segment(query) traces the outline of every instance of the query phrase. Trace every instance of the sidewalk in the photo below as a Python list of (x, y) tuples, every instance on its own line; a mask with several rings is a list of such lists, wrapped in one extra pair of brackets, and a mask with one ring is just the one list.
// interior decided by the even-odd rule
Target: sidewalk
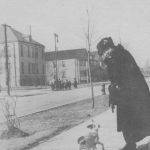
[[(100, 142), (102, 142), (104, 144), (105, 148), (105, 150), (119, 150), (124, 147), (125, 143), (121, 132), (117, 132), (116, 115), (116, 113), (112, 113), (111, 110), (108, 110), (100, 115), (93, 118), (96, 123), (99, 124), (100, 124), (101, 128), (100, 127), (99, 132)], [(89, 129), (87, 129), (87, 124), (88, 126), (91, 122), (92, 121), (88, 121), (75, 127), (67, 131), (66, 131), (59, 135), (49, 140), (45, 141), (44, 141), (37, 146), (31, 149), (34, 150), (79, 150), (79, 146), (77, 142), (77, 139), (81, 136), (82, 136), (86, 135), (89, 131)], [(138, 150), (150, 150), (150, 137), (147, 137), (141, 141), (137, 143)], [(97, 146), (97, 150), (101, 150), (103, 149), (99, 146)]]
[[(99, 130), (99, 131), (100, 140), (103, 144), (104, 142), (105, 150), (118, 150), (124, 146), (125, 144), (124, 140), (121, 133), (119, 132), (117, 132), (116, 125), (116, 114), (111, 112), (111, 110), (109, 110), (94, 118), (94, 121), (102, 126), (101, 127)], [(77, 140), (79, 137), (87, 134), (89, 130), (85, 127), (92, 121), (88, 121), (69, 130), (47, 141), (45, 141), (38, 146), (33, 148), (32, 150), (77, 150), (79, 149), (79, 145), (77, 144)], [(101, 150), (101, 147), (98, 147), (99, 150)]]

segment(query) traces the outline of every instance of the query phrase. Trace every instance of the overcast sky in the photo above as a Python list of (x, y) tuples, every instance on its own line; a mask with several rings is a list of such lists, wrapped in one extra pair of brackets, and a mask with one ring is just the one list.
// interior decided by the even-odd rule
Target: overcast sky
[(17, 30), (25, 34), (29, 34), (29, 25), (33, 26), (32, 27), (32, 35), (34, 39), (40, 42), (46, 46), (46, 51), (50, 51), (54, 50), (54, 33), (57, 33), (59, 36), (59, 49), (67, 49), (84, 48), (86, 44), (84, 34), (87, 28), (87, 16), (86, 9), (88, 9), (90, 14), (91, 30), (93, 26), (93, 49), (91, 50), (96, 50), (96, 45), (99, 40), (103, 37), (107, 36), (111, 36), (114, 40), (116, 44), (120, 42), (132, 53), (139, 65), (144, 65), (149, 58), (150, 60), (150, 0), (0, 0), (0, 24), (6, 23), (10, 25)]

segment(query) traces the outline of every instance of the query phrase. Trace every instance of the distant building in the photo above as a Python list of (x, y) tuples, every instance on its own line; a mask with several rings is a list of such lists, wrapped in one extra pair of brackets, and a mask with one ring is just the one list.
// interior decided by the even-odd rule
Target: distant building
[(90, 59), (91, 65), (97, 65), (98, 63), (98, 66), (100, 62), (98, 52), (96, 51), (92, 51), (90, 54)]
[(57, 60), (58, 79), (65, 80), (69, 80), (73, 82), (75, 77), (78, 83), (87, 83), (88, 81), (88, 55), (86, 49), (73, 49), (71, 50), (59, 50), (56, 55), (55, 51), (50, 52), (46, 52), (45, 56), (46, 60), (46, 73), (47, 83), (49, 83), (55, 80), (56, 78), (56, 57), (58, 61)]
[(101, 61), (97, 51), (92, 51), (90, 54), (90, 59), (91, 73), (91, 77), (93, 82), (107, 81), (108, 80), (108, 76), (107, 69), (108, 68), (102, 67), (102, 61)]
[[(31, 35), (29, 36), (25, 35), (20, 32), (9, 26), (7, 26), (7, 38), (8, 46), (9, 64), (10, 84), (11, 87), (22, 86), (40, 85), (44, 85), (45, 83), (45, 64), (44, 51), (45, 47), (41, 44), (32, 39)], [(5, 47), (4, 40), (5, 39), (4, 32), (4, 26), (0, 26), (0, 85), (4, 87), (6, 86), (6, 81), (5, 56)]]

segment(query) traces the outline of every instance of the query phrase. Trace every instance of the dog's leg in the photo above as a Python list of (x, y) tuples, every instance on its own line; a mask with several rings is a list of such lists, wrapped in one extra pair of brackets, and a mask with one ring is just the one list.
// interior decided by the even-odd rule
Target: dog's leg
[(102, 146), (102, 150), (105, 150), (104, 145), (102, 142), (98, 141), (96, 144), (98, 144)]

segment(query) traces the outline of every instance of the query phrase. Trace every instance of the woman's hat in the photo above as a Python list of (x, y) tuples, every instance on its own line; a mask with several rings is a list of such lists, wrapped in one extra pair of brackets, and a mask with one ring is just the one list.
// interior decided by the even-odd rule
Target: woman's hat
[(111, 47), (115, 46), (114, 45), (113, 41), (111, 37), (107, 37), (105, 38), (104, 38), (97, 44), (98, 54), (101, 55), (105, 52), (103, 51), (105, 51)]

